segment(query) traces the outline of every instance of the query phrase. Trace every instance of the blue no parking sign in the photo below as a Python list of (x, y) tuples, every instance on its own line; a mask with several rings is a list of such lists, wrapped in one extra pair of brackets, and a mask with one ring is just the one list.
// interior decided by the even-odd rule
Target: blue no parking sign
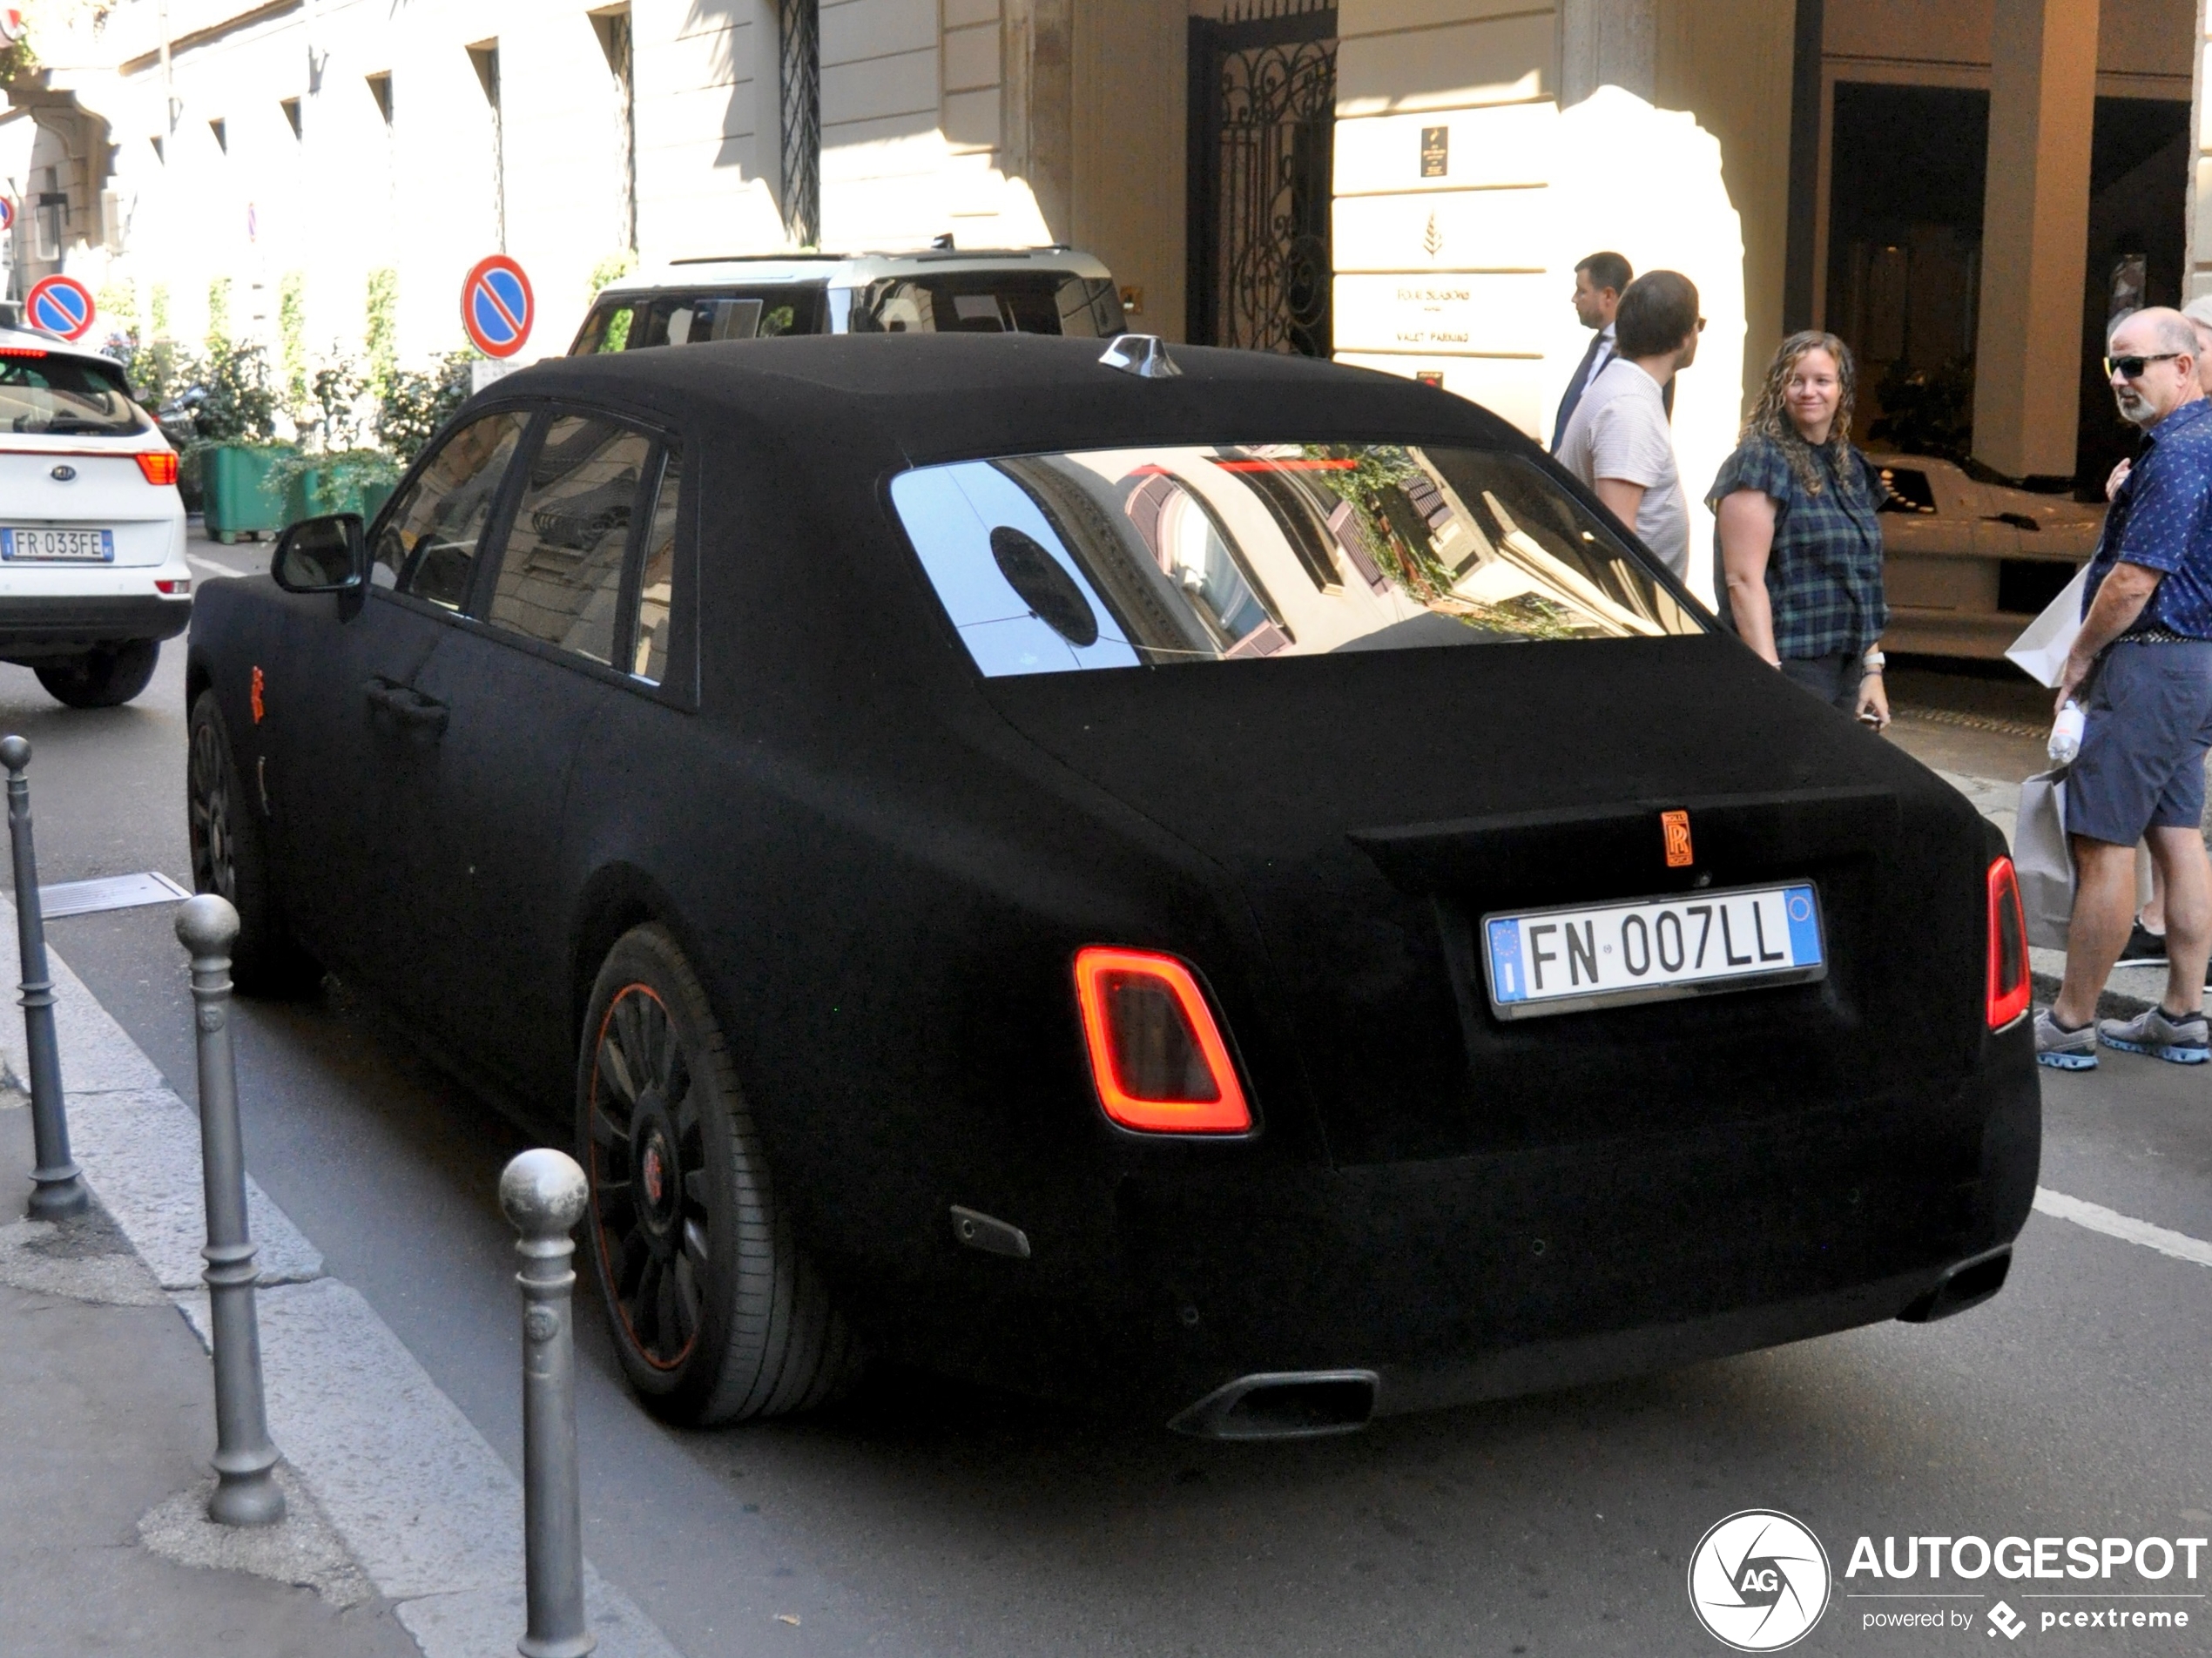
[(502, 359), (519, 352), (529, 335), (534, 313), (534, 299), (528, 278), (516, 260), (502, 253), (486, 258), (472, 268), (464, 282), (462, 298), (462, 325), (472, 342), (489, 357)]
[(30, 288), (24, 303), (25, 313), (33, 326), (73, 341), (82, 338), (92, 327), (96, 308), (93, 294), (80, 282), (68, 276), (57, 274), (43, 279)]

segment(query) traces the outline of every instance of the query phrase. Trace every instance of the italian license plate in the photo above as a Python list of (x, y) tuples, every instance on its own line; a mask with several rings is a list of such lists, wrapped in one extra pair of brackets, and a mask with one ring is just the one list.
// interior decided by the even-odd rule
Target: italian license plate
[(1609, 905), (1485, 916), (1481, 928), (1490, 1001), (1496, 1014), (1505, 1019), (1537, 1017), (1603, 1005), (1647, 1001), (1821, 980), (1828, 972), (1820, 907), (1814, 886), (1798, 885), (1703, 892)]
[(0, 560), (47, 562), (113, 562), (112, 531), (109, 529), (0, 527)]

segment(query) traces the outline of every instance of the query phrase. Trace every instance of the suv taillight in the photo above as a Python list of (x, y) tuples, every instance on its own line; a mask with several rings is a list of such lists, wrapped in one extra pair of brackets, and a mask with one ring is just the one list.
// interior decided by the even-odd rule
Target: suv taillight
[(172, 450), (139, 452), (133, 456), (148, 484), (158, 486), (174, 486), (179, 478), (179, 456)]
[(1986, 877), (1987, 936), (1986, 1017), (1989, 1029), (1999, 1030), (2014, 1022), (2030, 1008), (2032, 987), (2021, 898), (2014, 867), (2009, 857), (2000, 857), (1989, 866)]
[(1111, 1120), (1125, 1128), (1148, 1132), (1237, 1134), (1251, 1129), (1251, 1114), (1226, 1046), (1197, 981), (1189, 967), (1171, 955), (1095, 946), (1080, 950), (1075, 962), (1076, 988), (1095, 1084), (1102, 1105)]

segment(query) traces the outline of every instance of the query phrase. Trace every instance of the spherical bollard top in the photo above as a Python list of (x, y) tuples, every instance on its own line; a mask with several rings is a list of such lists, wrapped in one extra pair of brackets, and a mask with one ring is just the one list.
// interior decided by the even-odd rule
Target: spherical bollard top
[(582, 1168), (564, 1152), (540, 1147), (517, 1155), (507, 1166), (500, 1179), (499, 1196), (503, 1212), (520, 1234), (529, 1240), (567, 1236), (582, 1216), (587, 1202), (587, 1182)]
[(21, 773), (28, 767), (31, 756), (31, 745), (25, 737), (12, 734), (0, 738), (0, 765), (10, 772)]
[(240, 927), (239, 917), (232, 904), (217, 893), (201, 893), (184, 901), (179, 907), (175, 920), (175, 933), (180, 942), (195, 956), (229, 955)]

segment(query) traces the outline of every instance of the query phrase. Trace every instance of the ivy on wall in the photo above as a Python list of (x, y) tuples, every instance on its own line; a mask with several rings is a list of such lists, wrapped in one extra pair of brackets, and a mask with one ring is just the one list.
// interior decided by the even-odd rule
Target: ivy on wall
[(307, 276), (301, 270), (286, 272), (280, 283), (279, 324), (280, 370), (287, 402), (294, 408), (305, 403), (307, 394), (307, 374), (305, 335)]

